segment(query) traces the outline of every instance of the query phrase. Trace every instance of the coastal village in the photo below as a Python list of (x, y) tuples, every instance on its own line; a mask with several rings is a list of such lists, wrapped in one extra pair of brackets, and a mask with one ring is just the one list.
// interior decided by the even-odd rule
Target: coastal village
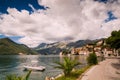
[[(118, 56), (119, 55), (118, 50), (113, 49), (108, 46), (107, 45), (105, 41), (105, 39), (102, 39), (100, 40), (95, 43), (91, 43), (81, 47), (76, 48), (72, 48), (70, 52), (69, 51), (68, 55), (86, 55), (87, 56), (91, 53), (95, 53), (98, 57), (101, 56), (107, 57), (110, 56)], [(64, 52), (60, 52), (60, 55), (64, 55)]]

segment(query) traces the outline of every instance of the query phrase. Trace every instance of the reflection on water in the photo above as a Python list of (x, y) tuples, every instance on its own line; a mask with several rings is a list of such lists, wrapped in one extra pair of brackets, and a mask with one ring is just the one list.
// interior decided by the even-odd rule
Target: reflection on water
[[(30, 80), (44, 80), (45, 78), (45, 76), (56, 76), (61, 73), (62, 73), (62, 71), (58, 69), (56, 69), (55, 70), (54, 65), (57, 65), (53, 63), (56, 61), (63, 61), (63, 57), (59, 57), (58, 55), (44, 55), (46, 56), (40, 55), (26, 55), (22, 56), (14, 55), (6, 55), (4, 56), (0, 56), (0, 80), (4, 80), (4, 78), (6, 75), (13, 74), (17, 74), (21, 75), (26, 73), (27, 72), (23, 71), (23, 67), (24, 65), (28, 65), (32, 64), (32, 61), (37, 61), (37, 64), (40, 65), (47, 67), (45, 68), (47, 69), (43, 72), (35, 72), (33, 71), (30, 77)], [(82, 63), (84, 64), (79, 67), (83, 67), (86, 63), (85, 57), (83, 56), (73, 56), (70, 58), (75, 59), (81, 62)]]

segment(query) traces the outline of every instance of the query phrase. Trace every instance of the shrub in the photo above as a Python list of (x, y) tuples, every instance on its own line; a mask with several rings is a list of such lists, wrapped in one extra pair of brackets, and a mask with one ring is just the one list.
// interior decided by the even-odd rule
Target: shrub
[(88, 57), (87, 56), (87, 61), (88, 65), (94, 65), (98, 64), (98, 62), (97, 57), (95, 53), (90, 53)]

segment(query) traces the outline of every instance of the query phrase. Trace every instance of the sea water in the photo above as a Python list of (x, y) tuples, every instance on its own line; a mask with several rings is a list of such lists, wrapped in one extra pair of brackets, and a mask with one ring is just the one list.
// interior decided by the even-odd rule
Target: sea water
[[(38, 71), (32, 71), (31, 75), (30, 76), (30, 80), (45, 80), (46, 75), (47, 76), (50, 77), (54, 77), (62, 73), (62, 70), (54, 68), (57, 65), (53, 62), (61, 62), (63, 61), (63, 57), (62, 57), (58, 55), (0, 55), (0, 80), (5, 80), (5, 77), (8, 75), (14, 74), (19, 75), (24, 75), (28, 72), (26, 70), (25, 72), (23, 66), (26, 65), (31, 65), (34, 63), (31, 62), (36, 61), (36, 63), (34, 64), (38, 65), (45, 66), (46, 68), (44, 72)], [(77, 56), (72, 55), (71, 58), (74, 59), (75, 59), (82, 63), (83, 64), (77, 67), (79, 68), (84, 67), (86, 64), (86, 57), (82, 55), (81, 57), (81, 55), (77, 55)]]

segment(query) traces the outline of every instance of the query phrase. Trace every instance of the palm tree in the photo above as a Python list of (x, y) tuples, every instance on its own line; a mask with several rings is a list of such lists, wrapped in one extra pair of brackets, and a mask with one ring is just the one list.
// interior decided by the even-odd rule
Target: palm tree
[(74, 67), (80, 64), (80, 63), (75, 60), (71, 60), (70, 58), (66, 57), (64, 57), (64, 59), (63, 63), (59, 62), (54, 62), (58, 65), (54, 67), (57, 68), (64, 70), (63, 71), (65, 76), (69, 76), (71, 73)]
[(6, 76), (6, 80), (28, 80), (29, 77), (31, 73), (31, 70), (24, 76), (11, 75)]

